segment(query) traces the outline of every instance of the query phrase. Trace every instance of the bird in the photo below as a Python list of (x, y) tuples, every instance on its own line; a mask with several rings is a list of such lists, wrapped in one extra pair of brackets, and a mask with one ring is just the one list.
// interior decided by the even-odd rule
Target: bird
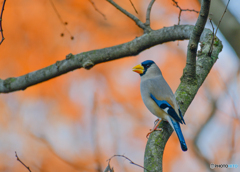
[(183, 117), (174, 95), (170, 87), (165, 80), (160, 69), (153, 60), (147, 60), (132, 68), (133, 71), (139, 74), (141, 79), (140, 86), (140, 90), (142, 99), (145, 105), (152, 114), (159, 118), (158, 119), (158, 122), (147, 136), (151, 133), (156, 130), (163, 130), (161, 129), (156, 129), (162, 120), (166, 121), (169, 123), (176, 133), (180, 142), (181, 148), (183, 151), (187, 151), (187, 146), (180, 127), (180, 124), (186, 124)]

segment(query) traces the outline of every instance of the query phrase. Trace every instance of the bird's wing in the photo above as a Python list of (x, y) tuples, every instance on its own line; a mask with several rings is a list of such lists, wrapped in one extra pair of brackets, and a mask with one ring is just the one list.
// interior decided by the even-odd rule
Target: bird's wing
[(180, 118), (172, 106), (165, 100), (159, 100), (155, 98), (151, 93), (150, 96), (160, 108), (173, 118), (174, 120), (182, 124), (185, 123), (182, 117), (182, 115), (180, 115)]
[(180, 117), (183, 123), (186, 125), (186, 124), (183, 117), (180, 109), (178, 109)]

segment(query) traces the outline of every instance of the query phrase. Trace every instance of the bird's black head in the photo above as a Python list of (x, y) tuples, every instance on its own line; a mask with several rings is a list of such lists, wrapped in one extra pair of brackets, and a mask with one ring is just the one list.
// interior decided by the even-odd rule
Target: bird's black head
[(144, 75), (147, 71), (149, 67), (151, 67), (152, 64), (154, 64), (154, 61), (151, 60), (147, 60), (143, 62), (140, 64), (144, 67), (144, 71), (141, 75), (140, 73), (141, 76)]
[(149, 67), (155, 62), (151, 60), (147, 60), (141, 63), (141, 64), (144, 68), (145, 70), (149, 68)]
[(133, 71), (139, 73), (141, 77), (143, 75), (144, 75), (151, 65), (154, 64), (154, 61), (150, 60), (147, 60), (138, 65), (133, 68)]

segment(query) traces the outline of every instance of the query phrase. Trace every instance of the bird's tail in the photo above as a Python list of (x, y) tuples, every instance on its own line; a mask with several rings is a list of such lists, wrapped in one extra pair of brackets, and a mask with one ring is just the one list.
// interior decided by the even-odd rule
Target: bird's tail
[(181, 130), (179, 123), (174, 120), (170, 118), (172, 125), (172, 126), (174, 129), (179, 139), (181, 147), (183, 151), (187, 151), (187, 146)]

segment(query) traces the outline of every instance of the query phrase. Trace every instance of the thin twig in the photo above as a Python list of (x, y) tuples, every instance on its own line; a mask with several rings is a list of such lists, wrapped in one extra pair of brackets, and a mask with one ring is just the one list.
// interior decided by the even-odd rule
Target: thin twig
[(182, 11), (186, 11), (199, 13), (199, 11), (192, 9), (183, 9), (179, 6), (177, 1), (176, 0), (172, 0), (174, 4), (174, 6), (178, 8), (179, 10), (178, 22), (178, 26), (180, 24), (180, 20)]
[(5, 39), (3, 34), (2, 21), (2, 17), (5, 4), (6, 0), (4, 0), (3, 3), (0, 17), (0, 30), (2, 38), (0, 42), (0, 46), (1, 44), (4, 40)]
[(15, 150), (15, 155), (17, 159), (17, 161), (19, 161), (24, 167), (28, 169), (29, 172), (31, 172), (30, 168), (23, 163), (19, 158), (16, 151)]
[(211, 18), (209, 18), (209, 20), (211, 24), (213, 31), (213, 37), (212, 41), (208, 55), (211, 56), (212, 51), (214, 42), (215, 33), (214, 32), (214, 28)]
[(209, 18), (211, 26), (212, 26), (213, 32), (213, 36), (214, 34), (214, 27), (212, 21), (212, 20), (213, 19)]
[(123, 155), (114, 155), (106, 161), (108, 161), (108, 164), (110, 164), (111, 159), (115, 157), (122, 157), (128, 160), (130, 163), (131, 164), (135, 165), (145, 170), (151, 172), (149, 170), (140, 165), (135, 163), (130, 159), (127, 157)]
[(105, 169), (104, 172), (114, 172), (113, 166), (112, 169), (109, 162), (108, 161), (108, 165)]
[(129, 0), (136, 13), (138, 14), (138, 12), (135, 7), (131, 0)]
[(105, 20), (107, 20), (106, 16), (99, 10), (98, 9), (95, 5), (93, 1), (91, 0), (89, 0), (89, 1), (97, 12), (102, 15)]
[(145, 25), (148, 26), (150, 26), (150, 14), (152, 6), (155, 1), (156, 0), (151, 0), (151, 2), (149, 4), (148, 9), (147, 7), (146, 20)]
[(224, 11), (221, 17), (221, 19), (220, 19), (216, 29), (216, 31), (213, 37), (213, 42), (210, 47), (210, 49), (208, 53), (209, 56), (211, 56), (213, 48), (214, 42), (214, 40), (215, 38), (219, 27), (224, 15), (225, 15), (227, 8), (229, 4), (230, 0), (228, 0), (228, 2)]
[[(63, 25), (65, 29), (66, 31), (67, 29), (67, 31), (71, 37), (70, 37), (73, 41), (74, 38), (66, 26), (67, 24), (67, 22), (64, 22), (61, 16), (55, 6), (52, 0), (49, 0), (51, 5), (58, 17), (60, 21)], [(62, 36), (64, 36), (63, 32), (61, 35)]]
[(145, 31), (147, 30), (147, 28), (138, 18), (127, 11), (121, 7), (112, 0), (107, 0), (107, 1), (117, 8), (117, 9), (123, 13), (130, 18), (141, 28)]
[(225, 15), (227, 8), (229, 4), (230, 0), (228, 0), (228, 2), (222, 16), (218, 24), (214, 37), (216, 37), (216, 33), (217, 33), (219, 27), (224, 15)]

